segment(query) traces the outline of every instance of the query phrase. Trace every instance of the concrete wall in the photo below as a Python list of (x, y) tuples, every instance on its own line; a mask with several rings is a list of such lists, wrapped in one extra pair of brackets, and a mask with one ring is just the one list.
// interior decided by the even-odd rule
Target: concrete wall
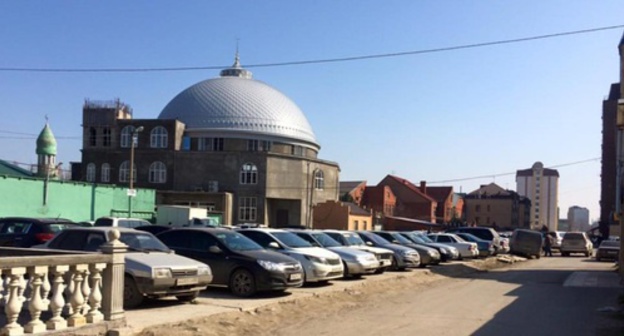
[[(44, 198), (46, 183), (45, 179), (31, 178), (19, 178), (2, 175), (0, 179), (0, 217), (15, 216), (42, 217), (61, 217), (76, 221), (94, 220), (99, 217), (123, 213), (127, 216), (128, 206), (128, 199), (125, 188), (112, 186), (90, 184), (79, 182), (51, 180), (47, 182), (47, 201), (44, 205)], [(155, 206), (155, 191), (148, 189), (137, 189), (137, 195), (133, 200), (133, 217), (152, 218)]]

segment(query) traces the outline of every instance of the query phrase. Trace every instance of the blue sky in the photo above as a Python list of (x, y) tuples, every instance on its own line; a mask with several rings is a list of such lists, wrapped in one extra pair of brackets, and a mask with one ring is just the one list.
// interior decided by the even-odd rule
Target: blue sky
[[(578, 205), (589, 208), (592, 220), (599, 216), (601, 127), (601, 106), (611, 83), (619, 81), (618, 44), (624, 28), (526, 42), (424, 54), (335, 63), (251, 68), (254, 78), (273, 85), (296, 102), (308, 118), (322, 147), (319, 157), (340, 163), (342, 180), (365, 180), (374, 185), (389, 173), (417, 182), (465, 179), (443, 185), (453, 185), (456, 191), (468, 192), (490, 182), (515, 190), (515, 170), (529, 168), (538, 160), (548, 167), (581, 161), (585, 162), (558, 168), (561, 217), (566, 218), (568, 206)], [(150, 68), (231, 65), (238, 40), (242, 65), (334, 58), (431, 49), (513, 39), (624, 24), (622, 1), (533, 0), (521, 1), (355, 1), (0, 1), (0, 68)], [(218, 76), (218, 70), (123, 73), (51, 73), (0, 71), (0, 159), (24, 163), (36, 163), (34, 140), (48, 119), (58, 142), (58, 159), (69, 169), (68, 162), (80, 161), (81, 137), (81, 110), (84, 99), (105, 100), (119, 98), (134, 108), (135, 118), (154, 118), (177, 93), (197, 82)]]

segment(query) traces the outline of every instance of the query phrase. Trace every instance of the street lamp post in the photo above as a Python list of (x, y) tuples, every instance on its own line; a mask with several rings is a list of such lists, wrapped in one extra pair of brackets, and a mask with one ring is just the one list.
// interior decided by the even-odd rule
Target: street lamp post
[(143, 130), (143, 126), (139, 126), (133, 130), (131, 135), (130, 158), (129, 180), (128, 199), (128, 217), (131, 218), (132, 216), (132, 198), (136, 196), (136, 192), (133, 188), (134, 176), (133, 171), (134, 173), (134, 149), (137, 143), (138, 133)]

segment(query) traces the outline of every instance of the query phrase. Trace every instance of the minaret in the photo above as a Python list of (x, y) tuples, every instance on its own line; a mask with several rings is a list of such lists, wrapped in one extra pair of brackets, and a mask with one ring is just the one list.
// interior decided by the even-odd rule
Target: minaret
[(54, 178), (58, 177), (56, 162), (57, 144), (54, 136), (46, 119), (46, 124), (38, 136), (37, 141), (36, 153), (38, 157), (38, 162), (37, 177)]

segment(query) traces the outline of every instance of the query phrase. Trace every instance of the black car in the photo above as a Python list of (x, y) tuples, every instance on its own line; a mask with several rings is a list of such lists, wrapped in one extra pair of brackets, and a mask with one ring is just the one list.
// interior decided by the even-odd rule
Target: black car
[(442, 261), (448, 261), (459, 258), (458, 252), (453, 249), (449, 248), (449, 246), (444, 244), (434, 242), (429, 239), (426, 235), (413, 232), (399, 232), (402, 236), (408, 239), (416, 244), (423, 245), (432, 248), (436, 249), (439, 253)]
[(52, 239), (56, 233), (68, 227), (77, 226), (73, 221), (67, 219), (57, 218), (41, 218), (19, 217), (6, 217), (0, 219), (0, 246), (21, 247), (31, 247), (34, 245), (42, 244)]
[(211, 285), (227, 286), (233, 294), (243, 297), (251, 296), (260, 291), (282, 290), (292, 287), (300, 287), (303, 283), (303, 270), (300, 263), (296, 260), (283, 254), (265, 249), (247, 237), (233, 230), (214, 228), (175, 228), (156, 235), (159, 239), (178, 254), (207, 264), (211, 267), (213, 274), (213, 280)]

